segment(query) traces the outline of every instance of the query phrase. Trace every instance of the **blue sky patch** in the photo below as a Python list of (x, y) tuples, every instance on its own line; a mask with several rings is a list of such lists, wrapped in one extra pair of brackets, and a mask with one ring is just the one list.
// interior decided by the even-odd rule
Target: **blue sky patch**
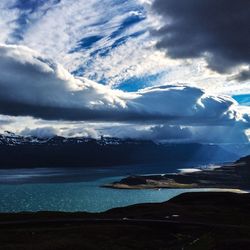
[(121, 35), (125, 30), (134, 25), (144, 20), (145, 20), (145, 16), (139, 15), (132, 15), (128, 17), (121, 23), (121, 24), (117, 30), (113, 32), (110, 36), (110, 39), (113, 39)]
[(86, 49), (89, 49), (97, 42), (99, 41), (104, 37), (99, 35), (96, 35), (87, 37), (84, 38), (79, 41), (78, 41), (77, 45), (74, 49), (69, 52), (70, 53), (82, 51)]
[(120, 83), (118, 88), (124, 91), (129, 92), (134, 92), (139, 90), (143, 88), (151, 86), (158, 82), (162, 75), (162, 73), (159, 73), (151, 75), (147, 75), (140, 77), (133, 77)]
[(21, 10), (28, 10), (32, 12), (36, 11), (38, 8), (47, 2), (49, 1), (47, 0), (38, 0), (40, 1), (34, 0), (19, 0), (14, 4), (13, 8), (17, 8)]
[(234, 98), (239, 104), (247, 106), (250, 106), (250, 94), (245, 94), (241, 95), (235, 95), (231, 97)]

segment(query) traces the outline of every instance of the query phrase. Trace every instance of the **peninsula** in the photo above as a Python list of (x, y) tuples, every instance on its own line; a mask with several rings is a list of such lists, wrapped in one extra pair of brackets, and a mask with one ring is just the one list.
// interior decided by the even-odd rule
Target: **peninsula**
[(126, 189), (137, 189), (180, 188), (186, 188), (184, 189), (193, 188), (213, 188), (236, 189), (250, 189), (250, 156), (246, 156), (231, 164), (228, 164), (223, 166), (207, 168), (196, 169), (193, 171), (182, 171), (179, 173), (171, 173), (159, 175), (151, 175), (131, 176), (124, 178), (119, 181), (108, 184), (102, 186), (107, 188)]

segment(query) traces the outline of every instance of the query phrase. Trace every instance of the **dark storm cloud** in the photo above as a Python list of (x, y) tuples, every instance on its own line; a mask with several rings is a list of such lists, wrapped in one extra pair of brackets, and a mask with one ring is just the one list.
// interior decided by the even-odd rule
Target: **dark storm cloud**
[[(6, 100), (0, 100), (0, 114), (6, 115), (19, 116), (31, 116), (35, 118), (41, 118), (47, 120), (86, 121), (99, 121), (108, 122), (117, 121), (124, 122), (128, 121), (141, 122), (143, 121), (145, 123), (153, 121), (173, 121), (180, 118), (180, 117), (156, 113), (156, 114), (139, 111), (123, 109), (119, 110), (115, 108), (114, 110), (106, 109), (91, 109), (84, 107), (80, 108), (76, 107), (64, 107), (42, 106), (39, 104), (34, 103), (30, 104), (13, 100), (9, 101), (5, 99)], [(193, 123), (192, 116), (189, 120), (184, 123)], [(196, 119), (194, 117), (194, 122)]]
[(206, 56), (207, 61), (210, 68), (219, 72), (223, 73), (240, 64), (248, 64), (250, 61), (250, 0), (172, 0), (154, 0), (153, 9), (162, 16), (165, 23), (163, 27), (155, 33), (160, 37), (157, 47), (166, 49), (169, 56), (173, 58), (194, 58)]

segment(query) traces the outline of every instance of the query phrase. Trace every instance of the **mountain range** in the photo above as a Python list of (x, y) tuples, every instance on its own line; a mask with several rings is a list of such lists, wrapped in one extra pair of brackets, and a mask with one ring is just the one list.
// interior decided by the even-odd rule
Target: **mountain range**
[(103, 137), (99, 139), (81, 137), (71, 138), (56, 136), (48, 138), (41, 138), (30, 136), (24, 136), (16, 135), (9, 132), (0, 135), (0, 155), (1, 161), (0, 168), (5, 168), (56, 167), (66, 167), (75, 166), (79, 167), (92, 166), (106, 166), (136, 164), (144, 164), (177, 162), (218, 163), (228, 161), (233, 161), (239, 158), (237, 154), (228, 151), (217, 145), (193, 143), (157, 143), (153, 141), (147, 140), (124, 139)]

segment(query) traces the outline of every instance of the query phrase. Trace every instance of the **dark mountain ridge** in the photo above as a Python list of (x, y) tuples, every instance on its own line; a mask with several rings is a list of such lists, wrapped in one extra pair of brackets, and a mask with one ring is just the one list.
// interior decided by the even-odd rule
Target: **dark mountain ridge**
[(169, 144), (164, 144), (146, 140), (123, 139), (115, 138), (106, 138), (97, 139), (81, 137), (71, 138), (56, 136), (50, 138), (26, 137), (20, 136), (10, 133), (0, 135), (0, 160), (1, 158), (0, 168), (37, 167), (62, 167), (77, 166), (81, 167), (88, 166), (109, 166), (116, 165), (139, 164), (163, 163), (176, 162), (217, 162), (232, 161), (238, 158), (235, 154), (228, 152), (216, 145), (207, 145), (195, 143)]

